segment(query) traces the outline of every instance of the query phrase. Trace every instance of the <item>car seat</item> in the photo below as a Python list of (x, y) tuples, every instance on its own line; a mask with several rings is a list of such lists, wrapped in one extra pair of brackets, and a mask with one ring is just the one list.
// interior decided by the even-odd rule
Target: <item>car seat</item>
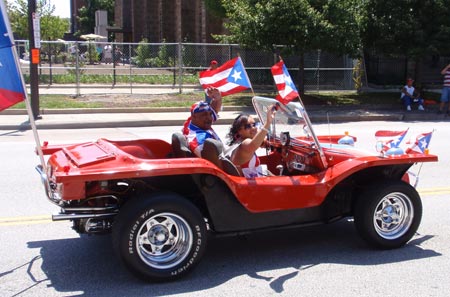
[(234, 164), (228, 159), (223, 155), (223, 145), (221, 141), (210, 138), (205, 140), (201, 154), (202, 158), (206, 159), (214, 164), (219, 168), (227, 173), (231, 175), (237, 176), (241, 176), (240, 172)]
[(194, 153), (189, 149), (186, 137), (182, 134), (178, 132), (176, 132), (172, 134), (172, 144), (171, 142), (173, 157), (176, 158), (185, 158), (196, 157)]

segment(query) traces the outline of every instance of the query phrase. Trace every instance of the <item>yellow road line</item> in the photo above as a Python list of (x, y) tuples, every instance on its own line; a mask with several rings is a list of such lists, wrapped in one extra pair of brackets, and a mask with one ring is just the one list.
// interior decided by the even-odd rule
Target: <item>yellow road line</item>
[(40, 224), (53, 222), (50, 215), (38, 215), (36, 216), (32, 216), (12, 217), (8, 217), (0, 218), (0, 226), (8, 226), (19, 225)]
[(450, 188), (448, 187), (444, 187), (446, 188), (436, 188), (422, 189), (418, 190), (419, 194), (422, 195), (426, 196), (433, 195), (441, 195), (450, 194)]

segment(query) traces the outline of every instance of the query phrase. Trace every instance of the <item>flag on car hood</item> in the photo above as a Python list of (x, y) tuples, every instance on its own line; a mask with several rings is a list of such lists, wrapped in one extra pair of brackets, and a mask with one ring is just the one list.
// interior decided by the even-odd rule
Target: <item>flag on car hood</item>
[(271, 67), (271, 71), (278, 90), (279, 95), (275, 98), (284, 104), (288, 103), (299, 96), (298, 92), (286, 67), (282, 60), (277, 63)]
[(11, 29), (7, 20), (6, 11), (3, 0), (0, 0), (0, 6), (1, 10), (0, 15), (0, 85), (0, 111), (5, 109), (21, 101), (25, 100), (25, 94), (20, 73), (16, 62), (16, 58), (13, 51), (15, 50), (13, 46)]
[(383, 150), (387, 150), (391, 148), (398, 148), (402, 142), (409, 129), (409, 128), (403, 131), (399, 131), (383, 130), (376, 131), (375, 136), (377, 140), (377, 141), (381, 141), (383, 144)]
[(415, 142), (411, 147), (406, 150), (406, 153), (414, 153), (421, 154), (425, 153), (425, 149), (427, 149), (431, 140), (431, 137), (433, 132), (429, 132), (427, 133), (423, 133), (418, 135)]
[(205, 91), (209, 87), (213, 87), (217, 88), (220, 92), (222, 96), (225, 96), (243, 91), (252, 87), (241, 59), (239, 56), (233, 59), (226, 62), (219, 67), (213, 70), (207, 70), (199, 72), (199, 77), (200, 83)]

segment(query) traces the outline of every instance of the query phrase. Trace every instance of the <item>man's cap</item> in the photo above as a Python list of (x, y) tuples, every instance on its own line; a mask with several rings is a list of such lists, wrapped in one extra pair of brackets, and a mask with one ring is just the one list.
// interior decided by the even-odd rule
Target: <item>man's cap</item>
[(196, 113), (208, 111), (211, 111), (211, 114), (213, 118), (213, 122), (217, 120), (217, 115), (215, 111), (207, 102), (203, 101), (200, 101), (195, 103), (191, 106), (191, 113), (192, 115)]
[(407, 77), (407, 81), (415, 81), (413, 79), (409, 77), (408, 79)]
[(219, 63), (215, 60), (211, 60), (210, 65), (216, 65)]

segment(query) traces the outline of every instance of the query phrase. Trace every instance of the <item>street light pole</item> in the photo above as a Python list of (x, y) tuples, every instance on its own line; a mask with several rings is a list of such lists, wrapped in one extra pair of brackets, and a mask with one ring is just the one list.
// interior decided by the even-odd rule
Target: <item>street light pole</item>
[[(41, 117), (39, 113), (39, 86), (38, 67), (40, 56), (40, 49), (36, 46), (35, 37), (35, 33), (41, 33), (39, 32), (35, 32), (34, 28), (35, 24), (34, 24), (36, 16), (36, 0), (28, 0), (28, 20), (29, 34), (30, 68), (30, 79), (31, 101), (31, 107), (33, 115), (35, 119), (40, 119)], [(40, 43), (40, 39), (38, 42)]]

